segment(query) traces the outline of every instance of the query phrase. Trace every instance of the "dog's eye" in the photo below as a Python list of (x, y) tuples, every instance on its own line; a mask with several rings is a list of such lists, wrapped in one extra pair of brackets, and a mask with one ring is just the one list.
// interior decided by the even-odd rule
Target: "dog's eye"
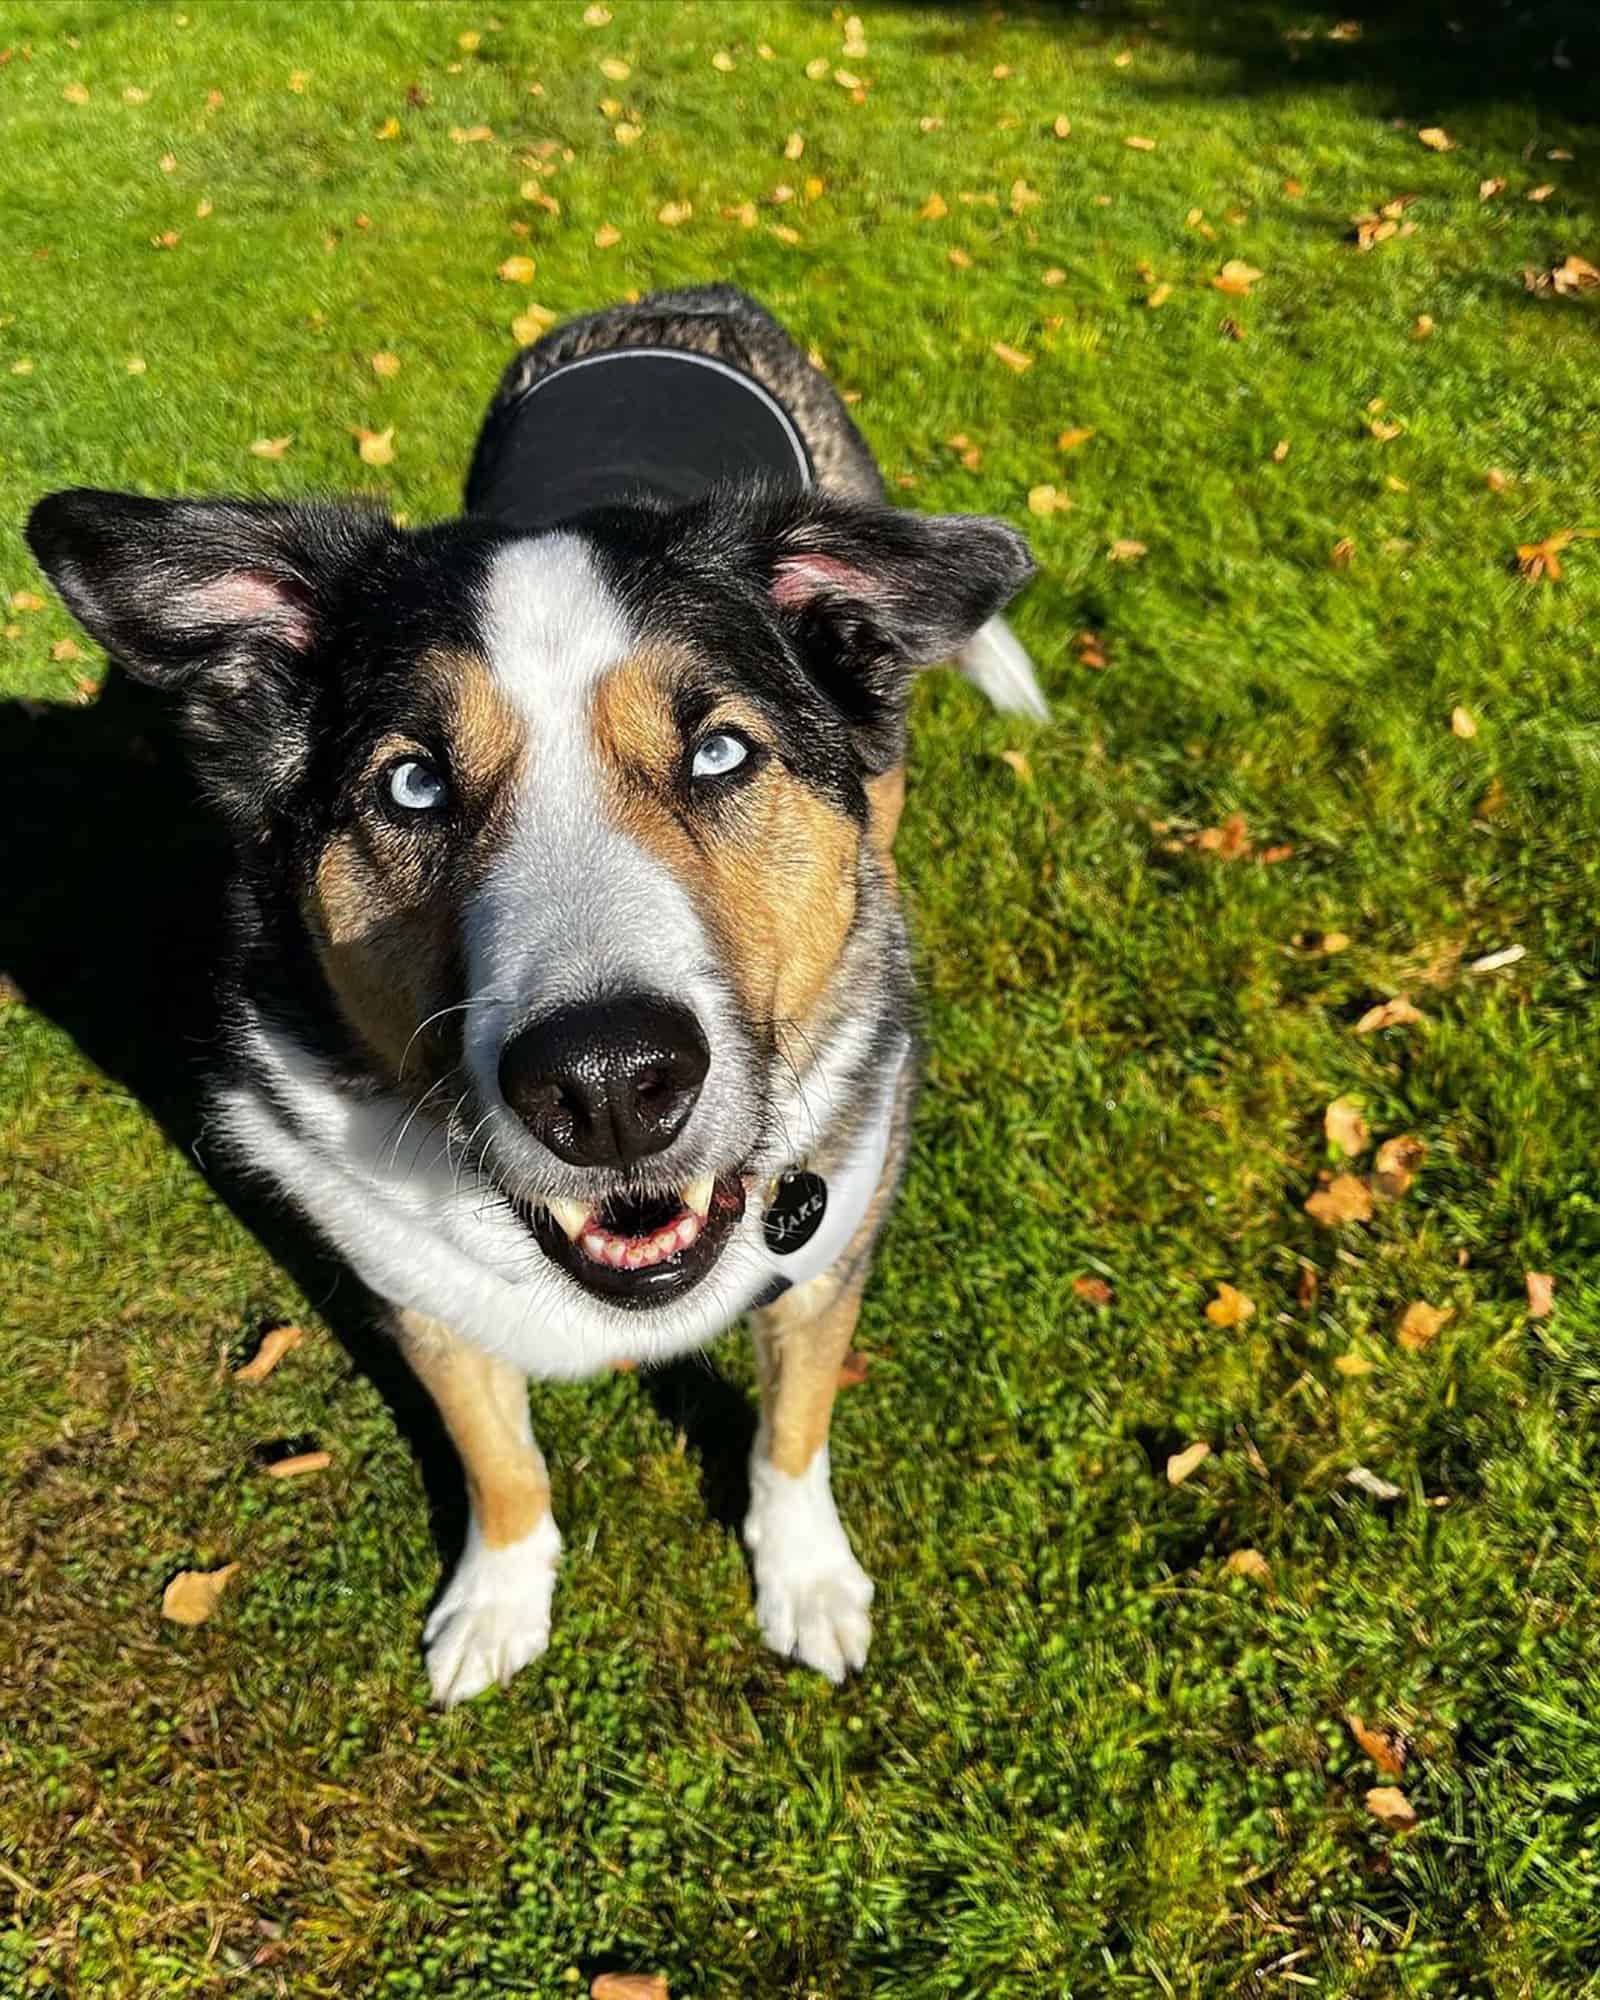
[(407, 812), (425, 813), (438, 810), (447, 800), (447, 787), (443, 778), (431, 765), (421, 759), (407, 759), (392, 766), (382, 782), (385, 795), (396, 806)]
[(696, 780), (722, 778), (746, 763), (750, 753), (750, 745), (741, 735), (728, 731), (720, 731), (705, 738), (696, 748), (691, 765), (691, 777)]

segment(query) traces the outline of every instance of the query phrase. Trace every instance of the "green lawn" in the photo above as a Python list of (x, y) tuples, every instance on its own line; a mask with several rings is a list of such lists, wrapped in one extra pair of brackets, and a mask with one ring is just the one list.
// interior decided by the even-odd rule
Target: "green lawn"
[[(531, 6), (11, 0), (0, 35), (0, 739), (8, 806), (0, 1092), (3, 1361), (0, 1371), (0, 1992), (89, 1996), (583, 1993), (597, 1969), (661, 1970), (683, 1996), (1600, 1993), (1600, 1206), (1595, 1165), (1600, 776), (1600, 542), (1573, 541), (1559, 581), (1518, 575), (1516, 548), (1600, 522), (1600, 295), (1533, 294), (1521, 275), (1600, 255), (1595, 29), (1588, 6), (1398, 8), (1332, 40), (1335, 12), (1208, 3), (949, 9), (863, 4), (864, 53), (840, 10), (649, 0)], [(902, 861), (924, 969), (931, 1071), (908, 1184), (863, 1315), (870, 1378), (841, 1398), (834, 1448), (839, 1505), (880, 1594), (869, 1670), (841, 1691), (764, 1653), (719, 1489), (738, 1430), (710, 1373), (535, 1389), (566, 1545), (551, 1653), (506, 1691), (443, 1718), (427, 1711), (418, 1635), (440, 1566), (418, 1464), (380, 1396), (291, 1279), (199, 1175), (159, 1084), (189, 1044), (160, 992), (199, 906), (170, 906), (146, 751), (80, 704), (102, 668), (43, 594), (17, 526), (50, 486), (380, 495), (418, 522), (448, 512), (516, 317), (714, 277), (746, 285), (823, 355), (908, 505), (995, 510), (1029, 527), (1043, 572), (1016, 615), (1054, 703), (1047, 731), (998, 720), (946, 675), (921, 690)], [(1339, 1229), (1312, 1220), (1330, 1099), (1359, 1094), (1372, 1135), (1425, 1141), (1414, 1187)], [(1406, 1740), (1410, 1832), (1375, 1818), (1349, 1711)], [(157, 1612), (174, 1569), (240, 1563), (215, 1620), (182, 1632)], [(225, 1373), (284, 1319), (315, 1334), (254, 1392)], [(333, 1468), (296, 1484), (262, 1477), (260, 1450), (286, 1438), (328, 1446)], [(1351, 218), (1405, 195), (1395, 231), (1363, 252)], [(1452, 1314), (1421, 1349), (1394, 1337), (1415, 1300)], [(1422, 1021), (1358, 1034), (1366, 1009), (1404, 992)], [(1206, 1318), (1220, 1280), (1256, 1303), (1239, 1326)], [(391, 465), (361, 463), (354, 428), (394, 432)], [(744, 1395), (749, 1359), (730, 1338), (709, 1365)], [(1555, 1275), (1554, 1313), (1529, 1317), (1527, 1272)], [(1204, 1440), (1211, 1456), (1172, 1488), (1168, 1455)], [(1238, 297), (1211, 282), (1235, 258), (1260, 273)], [(1347, 1482), (1360, 1465), (1400, 1490), (1383, 1501)]]

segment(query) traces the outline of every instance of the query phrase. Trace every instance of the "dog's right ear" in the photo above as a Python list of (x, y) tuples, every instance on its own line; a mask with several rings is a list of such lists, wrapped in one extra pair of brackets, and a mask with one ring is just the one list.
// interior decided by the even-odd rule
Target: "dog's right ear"
[(314, 649), (330, 595), (343, 573), (397, 532), (381, 513), (323, 505), (283, 506), (230, 501), (162, 501), (88, 488), (52, 494), (35, 505), (26, 527), (27, 540), (40, 565), (83, 627), (137, 679), (196, 692), (208, 681), (228, 683), (235, 692), (256, 668), (286, 667)]

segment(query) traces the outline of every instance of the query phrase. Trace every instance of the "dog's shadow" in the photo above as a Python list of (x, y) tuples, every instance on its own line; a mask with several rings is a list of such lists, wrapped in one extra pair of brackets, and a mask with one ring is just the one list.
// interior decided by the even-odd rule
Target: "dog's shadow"
[[(417, 1461), (427, 1496), (431, 1529), (447, 1576), (462, 1543), (466, 1519), (465, 1482), (431, 1402), (406, 1366), (370, 1293), (288, 1210), (236, 1173), (204, 1143), (203, 1075), (217, 1036), (217, 986), (229, 868), (228, 838), (199, 796), (181, 754), (169, 704), (113, 667), (98, 699), (84, 706), (16, 700), (0, 703), (0, 846), (10, 861), (0, 907), (0, 968), (28, 1004), (68, 1033), (89, 1061), (132, 1093), (319, 1311), (356, 1368), (379, 1391)], [(708, 1510), (731, 1528), (743, 1518), (754, 1419), (746, 1399), (702, 1358), (645, 1373), (641, 1382), (663, 1419), (684, 1433), (699, 1462)]]

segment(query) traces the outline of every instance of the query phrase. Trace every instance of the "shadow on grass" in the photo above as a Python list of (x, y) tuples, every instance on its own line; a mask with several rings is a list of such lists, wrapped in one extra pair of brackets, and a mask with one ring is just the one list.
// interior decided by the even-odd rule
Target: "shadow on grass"
[(195, 792), (162, 701), (112, 668), (100, 699), (86, 708), (21, 701), (0, 703), (0, 845), (15, 859), (0, 906), (0, 965), (31, 1006), (69, 1033), (88, 1060), (135, 1096), (324, 1317), (357, 1370), (379, 1391), (418, 1462), (440, 1558), (452, 1562), (464, 1535), (465, 1495), (459, 1468), (430, 1401), (407, 1369), (369, 1293), (283, 1206), (234, 1173), (204, 1143), (203, 1076), (217, 1033), (216, 986), (228, 861), (226, 840)]
[[(378, 1390), (417, 1462), (427, 1498), (432, 1534), (447, 1577), (461, 1546), (466, 1522), (465, 1482), (437, 1414), (386, 1330), (381, 1306), (298, 1219), (205, 1144), (204, 1073), (219, 1030), (216, 992), (229, 861), (228, 842), (195, 790), (164, 702), (113, 667), (98, 701), (83, 707), (20, 701), (0, 703), (0, 846), (15, 859), (0, 907), (0, 965), (30, 1005), (68, 1033), (88, 1060), (134, 1095), (323, 1316), (358, 1372)], [(755, 1424), (747, 1399), (701, 1357), (644, 1373), (640, 1384), (664, 1422), (683, 1432), (699, 1464), (707, 1509), (728, 1528), (738, 1528), (748, 1500), (746, 1464)]]

